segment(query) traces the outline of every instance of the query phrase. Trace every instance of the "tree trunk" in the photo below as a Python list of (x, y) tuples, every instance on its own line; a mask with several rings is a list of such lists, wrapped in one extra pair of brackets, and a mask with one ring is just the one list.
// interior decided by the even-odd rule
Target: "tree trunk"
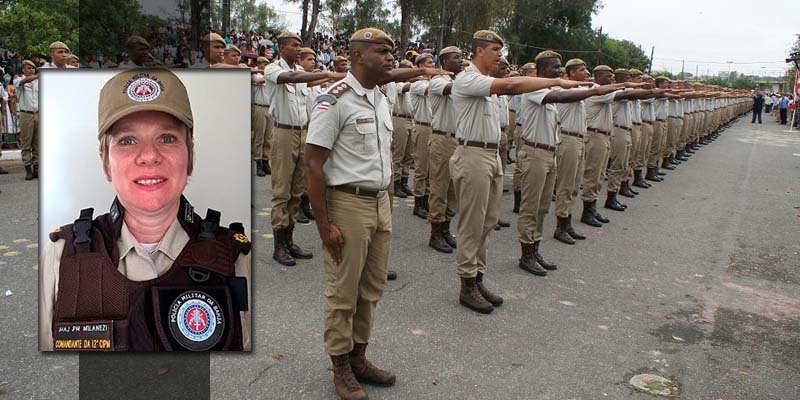
[(311, 46), (313, 39), (317, 23), (318, 23), (319, 13), (320, 0), (312, 0), (312, 10), (311, 17), (306, 34), (308, 36), (304, 38), (304, 42), (306, 42), (306, 46)]
[(403, 53), (407, 46), (411, 31), (411, 19), (413, 10), (412, 9), (412, 0), (400, 0), (401, 14), (401, 30), (400, 41), (398, 47)]
[(306, 35), (307, 31), (308, 17), (308, 12), (309, 0), (303, 0), (302, 3), (302, 18), (301, 31), (300, 35), (302, 39), (303, 37), (304, 42), (307, 41)]

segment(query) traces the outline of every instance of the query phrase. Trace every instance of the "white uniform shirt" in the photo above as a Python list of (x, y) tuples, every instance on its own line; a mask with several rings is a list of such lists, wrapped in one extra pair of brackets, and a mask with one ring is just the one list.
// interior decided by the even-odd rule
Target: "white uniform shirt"
[(443, 92), (447, 85), (452, 83), (452, 77), (445, 75), (434, 76), (430, 81), (429, 90), (429, 101), (431, 105), (432, 113), (432, 129), (435, 130), (450, 133), (454, 133), (456, 128), (456, 113), (453, 104), (452, 95), (444, 95)]
[(497, 96), (491, 95), (491, 85), (495, 78), (483, 74), (471, 64), (463, 72), (458, 74), (454, 80), (452, 91), (453, 102), (457, 115), (456, 137), (463, 140), (488, 143), (499, 143), (501, 135), (500, 125), (497, 116)]
[(291, 68), (285, 60), (281, 58), (278, 62), (268, 65), (265, 69), (264, 73), (268, 89), (271, 95), (269, 103), (270, 105), (270, 116), (273, 121), (280, 124), (295, 126), (306, 126), (309, 120), (306, 105), (307, 98), (312, 93), (305, 83), (291, 83), (279, 84), (277, 83), (279, 75), (285, 72), (304, 71), (303, 68), (296, 64)]
[(555, 146), (557, 142), (558, 118), (558, 111), (556, 105), (552, 103), (543, 104), (543, 100), (553, 89), (545, 88), (529, 93), (523, 94), (519, 112), (524, 114), (524, 120), (520, 134), (521, 138), (529, 142), (537, 143), (551, 146)]
[(431, 124), (431, 108), (427, 93), (430, 82), (427, 79), (413, 82), (409, 90), (411, 103), (413, 110), (413, 119), (418, 122)]
[(20, 86), (20, 83), (23, 80), (24, 76), (20, 76), (15, 79), (13, 83), (16, 89), (18, 102), (18, 107), (20, 111), (38, 112), (39, 79), (37, 79)]

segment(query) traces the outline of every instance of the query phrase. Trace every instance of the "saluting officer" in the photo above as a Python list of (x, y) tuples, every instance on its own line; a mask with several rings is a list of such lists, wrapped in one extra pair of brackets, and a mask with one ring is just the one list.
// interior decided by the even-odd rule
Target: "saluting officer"
[(350, 39), (351, 70), (346, 77), (317, 98), (308, 133), (306, 166), (311, 200), (317, 217), (316, 222), (324, 246), (326, 282), (325, 289), (325, 347), (332, 360), (334, 385), (341, 399), (367, 399), (358, 381), (380, 385), (393, 385), (397, 379), (393, 373), (376, 367), (366, 359), (365, 353), (370, 337), (377, 304), (386, 284), (391, 242), (391, 203), (386, 191), (392, 180), (391, 161), (392, 119), (387, 99), (378, 86), (392, 80), (404, 80), (426, 73), (440, 73), (433, 69), (404, 69), (392, 71), (394, 41), (379, 29), (367, 28), (355, 32)]
[(151, 46), (143, 37), (136, 35), (131, 35), (126, 41), (126, 51), (128, 55), (128, 60), (119, 64), (118, 68), (123, 69), (144, 67), (148, 64), (154, 62), (154, 57), (149, 53)]
[(269, 117), (269, 94), (263, 72), (266, 66), (270, 62), (263, 56), (257, 58), (257, 65), (251, 75), (251, 123), (253, 132), (252, 157), (255, 163), (257, 176), (261, 177), (271, 174), (271, 168), (269, 164), (269, 157), (271, 149), (270, 145), (272, 134), (272, 123)]
[(38, 106), (39, 86), (38, 75), (35, 64), (29, 60), (24, 60), (22, 64), (23, 77), (18, 77), (13, 83), (16, 89), (18, 102), (21, 156), (25, 167), (26, 173), (25, 180), (30, 180), (38, 178), (39, 144), (39, 123)]
[(68, 46), (64, 43), (60, 41), (55, 41), (50, 44), (49, 47), (50, 62), (45, 63), (41, 68), (75, 68), (77, 67), (68, 64), (68, 59), (71, 52)]
[[(428, 96), (429, 88), (429, 79), (419, 79), (412, 83), (409, 90), (413, 113), (413, 118), (416, 130), (416, 146), (414, 152), (414, 179), (413, 194), (415, 199), (414, 204), (413, 215), (426, 220), (429, 215), (429, 195), (430, 191), (429, 168), (429, 141), (431, 134), (431, 108)], [(434, 67), (433, 55), (429, 53), (422, 53), (416, 57), (415, 64), (416, 68), (430, 68)]]
[(208, 68), (215, 64), (221, 63), (223, 61), (224, 51), (227, 45), (224, 39), (218, 34), (211, 31), (209, 34), (205, 35), (202, 41), (202, 49), (203, 57), (189, 68)]
[[(518, 161), (518, 153), (521, 146), (520, 143), (520, 138), (522, 123), (522, 113), (519, 112), (519, 105), (521, 102), (521, 95), (514, 95), (508, 104), (514, 103), (516, 112), (515, 115), (515, 126), (513, 142), (515, 149), (515, 164), (512, 173), (513, 206), (512, 211), (514, 213), (519, 213), (521, 198), (521, 172)], [(535, 77), (536, 75), (536, 64), (531, 62), (523, 65), (521, 71), (521, 75)]]

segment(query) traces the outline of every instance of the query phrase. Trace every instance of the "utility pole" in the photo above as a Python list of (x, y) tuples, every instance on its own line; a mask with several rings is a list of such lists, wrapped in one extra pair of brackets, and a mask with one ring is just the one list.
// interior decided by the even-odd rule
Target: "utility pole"
[(446, 0), (442, 0), (441, 2), (440, 25), (440, 30), (439, 45), (436, 54), (443, 48), (444, 44), (444, 26), (445, 8), (445, 4)]
[(222, 0), (222, 32), (221, 32), (223, 36), (229, 31), (230, 27), (230, 0)]
[(652, 73), (652, 68), (654, 52), (654, 46), (652, 46), (651, 51), (650, 60), (648, 68), (648, 74)]
[(602, 25), (599, 30), (597, 42), (597, 53), (595, 66), (600, 65), (600, 59), (602, 52), (602, 34), (603, 30)]
[(696, 66), (695, 81), (699, 80), (699, 64), (697, 65)]
[(682, 67), (681, 71), (680, 80), (684, 80), (685, 78), (685, 60), (682, 60)]

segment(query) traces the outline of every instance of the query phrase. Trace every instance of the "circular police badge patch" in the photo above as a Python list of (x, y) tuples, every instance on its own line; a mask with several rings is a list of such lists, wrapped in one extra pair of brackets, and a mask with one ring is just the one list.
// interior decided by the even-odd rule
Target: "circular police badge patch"
[(364, 38), (368, 40), (371, 40), (373, 36), (374, 35), (370, 32), (365, 32), (364, 34)]
[(219, 342), (225, 329), (225, 319), (219, 303), (213, 298), (204, 292), (196, 290), (190, 290), (179, 295), (172, 303), (169, 310), (169, 327), (170, 331), (177, 342), (188, 350), (197, 351), (209, 350)]
[(130, 83), (126, 91), (129, 98), (134, 101), (139, 102), (147, 102), (155, 100), (161, 93), (161, 85), (156, 81), (148, 76), (141, 76)]

